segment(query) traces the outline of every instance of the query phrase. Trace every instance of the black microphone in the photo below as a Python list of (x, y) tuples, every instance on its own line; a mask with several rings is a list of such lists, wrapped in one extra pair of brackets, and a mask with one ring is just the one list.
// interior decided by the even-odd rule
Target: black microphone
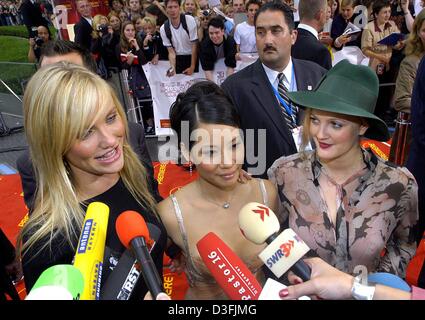
[(128, 248), (131, 248), (141, 268), (141, 272), (145, 282), (154, 300), (162, 291), (163, 293), (162, 282), (151, 256), (150, 256), (147, 244), (147, 240), (149, 240), (149, 231), (145, 222), (145, 221), (141, 215), (134, 211), (125, 211), (116, 219), (116, 230), (119, 238), (123, 245)]
[[(134, 256), (131, 250), (127, 249), (120, 258), (117, 264), (105, 282), (101, 289), (100, 296), (100, 300), (129, 300), (134, 289), (140, 277), (140, 268), (138, 265), (137, 260)], [(153, 252), (152, 251), (161, 234), (161, 230), (157, 226), (147, 222), (150, 237), (154, 242), (150, 248), (149, 252)]]

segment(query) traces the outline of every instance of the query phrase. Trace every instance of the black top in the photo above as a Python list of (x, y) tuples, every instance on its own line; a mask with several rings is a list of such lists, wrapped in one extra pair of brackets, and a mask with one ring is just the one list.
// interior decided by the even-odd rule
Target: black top
[[(216, 61), (218, 60), (217, 55), (216, 46), (209, 37), (205, 37), (202, 41), (200, 47), (199, 59), (200, 59), (203, 70), (214, 70), (214, 66)], [(227, 67), (232, 68), (236, 68), (236, 61), (235, 56), (237, 52), (236, 44), (232, 36), (226, 36), (222, 42), (224, 54), (224, 62)]]
[[(110, 209), (105, 248), (105, 253), (101, 284), (101, 288), (107, 279), (116, 263), (126, 249), (121, 243), (117, 235), (115, 228), (116, 218), (123, 212), (127, 210), (132, 210), (140, 213), (147, 223), (154, 224), (160, 228), (161, 234), (151, 253), (152, 258), (156, 266), (159, 275), (162, 279), (163, 260), (163, 256), (166, 245), (167, 237), (167, 233), (163, 225), (160, 221), (153, 213), (151, 209), (140, 206), (125, 186), (121, 178), (115, 185), (105, 192), (85, 202), (86, 205), (92, 202), (97, 201), (102, 202), (108, 205)], [(44, 270), (54, 265), (61, 264), (72, 264), (75, 252), (65, 240), (62, 235), (54, 238), (51, 244), (51, 250), (47, 247), (40, 253), (33, 257), (38, 249), (33, 247), (23, 258), (22, 261), (27, 292), (32, 288), (38, 278)], [(136, 286), (131, 295), (131, 299), (142, 300), (147, 291), (147, 288), (141, 276)], [(73, 245), (77, 247), (78, 239), (73, 239)]]

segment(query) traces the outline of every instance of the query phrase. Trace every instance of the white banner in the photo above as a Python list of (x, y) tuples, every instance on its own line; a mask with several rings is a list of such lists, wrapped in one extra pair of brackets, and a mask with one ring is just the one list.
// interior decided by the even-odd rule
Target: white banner
[[(169, 121), (169, 109), (179, 93), (184, 92), (196, 81), (200, 79), (205, 79), (205, 73), (199, 64), (199, 72), (189, 76), (182, 74), (178, 74), (167, 78), (166, 73), (170, 66), (169, 61), (159, 61), (157, 65), (149, 63), (143, 66), (144, 71), (150, 86), (152, 95), (155, 124), (155, 132), (157, 136), (170, 135), (172, 134)], [(216, 62), (214, 72), (214, 82), (220, 85), (226, 79), (226, 67), (224, 63), (224, 59), (221, 59)], [(237, 66), (235, 72), (242, 69), (257, 60), (258, 55), (242, 55), (242, 60), (237, 62)]]

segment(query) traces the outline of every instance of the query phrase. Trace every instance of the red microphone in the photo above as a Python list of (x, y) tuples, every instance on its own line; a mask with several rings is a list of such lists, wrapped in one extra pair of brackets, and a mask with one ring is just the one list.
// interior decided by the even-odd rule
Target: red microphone
[(131, 248), (141, 267), (141, 273), (148, 288), (154, 298), (158, 296), (159, 293), (163, 292), (162, 286), (162, 282), (148, 249), (147, 243), (149, 239), (149, 231), (145, 221), (141, 215), (134, 211), (125, 211), (116, 219), (116, 230), (119, 238), (123, 245), (128, 248)]
[(197, 248), (203, 261), (210, 271), (212, 275), (220, 286), (231, 300), (257, 300), (261, 292), (262, 288), (258, 281), (248, 268), (242, 261), (217, 235), (212, 232), (210, 232), (197, 242)]

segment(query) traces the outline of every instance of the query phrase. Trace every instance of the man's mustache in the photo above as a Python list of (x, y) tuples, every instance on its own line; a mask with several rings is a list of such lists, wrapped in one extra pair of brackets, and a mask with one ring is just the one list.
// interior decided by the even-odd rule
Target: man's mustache
[(271, 46), (264, 46), (266, 47), (262, 50), (265, 51), (269, 51), (270, 50), (277, 51), (275, 47)]

